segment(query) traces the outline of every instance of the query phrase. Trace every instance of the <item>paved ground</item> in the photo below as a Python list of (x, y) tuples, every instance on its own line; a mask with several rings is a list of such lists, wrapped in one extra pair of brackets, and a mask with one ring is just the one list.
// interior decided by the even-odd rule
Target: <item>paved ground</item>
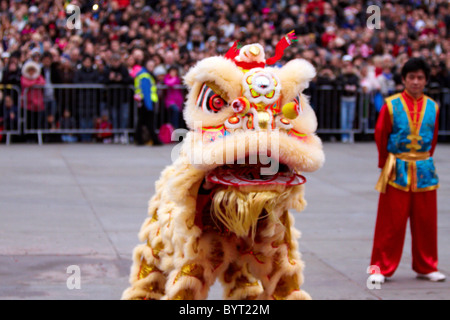
[[(144, 147), (113, 145), (13, 145), (0, 147), (0, 299), (119, 299), (123, 290), (127, 287), (132, 250), (138, 242), (137, 233), (141, 224), (146, 217), (148, 199), (154, 191), (154, 183), (163, 167), (169, 163), (172, 146), (156, 147)], [(309, 204), (305, 211), (296, 215), (296, 227), (302, 231), (300, 246), (306, 266), (304, 289), (316, 299), (450, 299), (450, 279), (442, 283), (433, 283), (416, 279), (411, 267), (410, 235), (408, 230), (402, 262), (392, 280), (382, 285), (380, 289), (368, 289), (366, 269), (369, 263), (378, 194), (373, 188), (378, 176), (376, 147), (373, 143), (358, 143), (354, 145), (324, 144), (327, 159), (326, 164), (320, 171), (308, 175), (306, 198)], [(440, 144), (437, 149), (435, 159), (441, 181), (439, 193), (439, 237), (440, 269), (450, 277), (450, 145)], [(77, 284), (66, 270), (73, 265), (78, 266), (81, 273), (79, 289), (69, 289), (66, 283)], [(211, 289), (210, 299), (221, 299), (220, 284)]]

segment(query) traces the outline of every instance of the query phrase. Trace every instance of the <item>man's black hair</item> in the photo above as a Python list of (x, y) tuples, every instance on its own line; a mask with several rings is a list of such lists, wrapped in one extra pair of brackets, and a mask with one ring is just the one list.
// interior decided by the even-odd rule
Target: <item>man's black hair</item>
[(86, 59), (90, 59), (91, 63), (95, 62), (94, 61), (94, 57), (92, 55), (86, 54), (84, 55), (83, 55), (82, 59), (83, 63)]
[(430, 75), (430, 67), (423, 58), (411, 58), (406, 62), (402, 68), (401, 73), (402, 78), (406, 78), (407, 74), (411, 72), (415, 72), (421, 70), (424, 72), (426, 79), (428, 82)]

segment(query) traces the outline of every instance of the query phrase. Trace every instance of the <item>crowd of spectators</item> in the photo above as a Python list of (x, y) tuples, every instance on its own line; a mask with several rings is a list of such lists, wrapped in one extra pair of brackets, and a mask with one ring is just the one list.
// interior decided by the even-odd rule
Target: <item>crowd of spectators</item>
[[(0, 0), (0, 78), (2, 83), (20, 85), (22, 66), (29, 60), (52, 67), (45, 80), (57, 83), (95, 82), (100, 83), (130, 83), (146, 57), (153, 58), (155, 67), (152, 71), (159, 84), (164, 84), (167, 79), (173, 83), (180, 83), (172, 79), (174, 74), (181, 79), (188, 69), (202, 58), (225, 53), (234, 41), (239, 40), (245, 43), (259, 42), (265, 47), (267, 57), (273, 56), (276, 43), (288, 32), (295, 30), (298, 40), (287, 49), (279, 65), (293, 58), (304, 58), (313, 63), (317, 70), (316, 84), (332, 85), (348, 80), (354, 81), (354, 77), (347, 77), (344, 73), (353, 73), (357, 78), (356, 85), (367, 91), (376, 91), (385, 96), (401, 88), (400, 68), (409, 57), (423, 56), (433, 68), (429, 86), (438, 88), (449, 87), (450, 47), (450, 8), (447, 0), (418, 1), (414, 0), (393, 1), (283, 0), (279, 1), (267, 0), (112, 0)], [(380, 7), (379, 17), (375, 11), (366, 11), (371, 4)], [(79, 28), (74, 28), (73, 19), (79, 19)], [(379, 25), (368, 25), (368, 18), (375, 23), (379, 19)], [(80, 8), (81, 15), (77, 16), (73, 8)]]

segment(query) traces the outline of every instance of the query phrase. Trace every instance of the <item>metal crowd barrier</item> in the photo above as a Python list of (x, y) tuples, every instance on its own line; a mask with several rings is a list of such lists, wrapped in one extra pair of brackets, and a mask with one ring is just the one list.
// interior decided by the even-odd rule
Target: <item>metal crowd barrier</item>
[(450, 92), (449, 88), (441, 88), (443, 89), (433, 90), (431, 89), (425, 92), (429, 96), (438, 103), (439, 107), (439, 135), (444, 136), (450, 135)]
[(354, 117), (349, 128), (342, 128), (341, 123), (342, 112), (341, 103), (343, 97), (341, 88), (337, 88), (329, 85), (321, 85), (323, 86), (311, 87), (304, 93), (310, 97), (310, 103), (316, 114), (318, 123), (317, 134), (347, 134), (352, 137), (357, 133), (362, 133), (364, 128), (365, 121), (363, 111), (364, 113), (364, 108), (365, 96), (360, 89), (355, 95), (354, 108)]
[[(63, 141), (90, 141), (115, 135), (122, 135), (128, 143), (131, 134), (135, 132), (137, 125), (137, 105), (134, 99), (134, 86), (63, 84), (62, 85), (40, 86), (22, 89), (12, 85), (0, 86), (0, 135), (6, 136), (6, 144), (11, 143), (11, 136), (20, 134), (37, 136), (39, 144), (56, 139)], [(304, 93), (310, 97), (310, 103), (315, 111), (318, 122), (317, 133), (338, 135), (345, 134), (373, 134), (378, 114), (374, 102), (374, 93), (365, 93), (361, 90), (357, 91), (354, 117), (351, 127), (343, 129), (341, 125), (341, 111), (342, 91), (339, 87), (329, 86), (312, 86)], [(169, 106), (166, 106), (166, 97), (169, 93), (169, 89), (181, 90), (184, 102), (187, 92), (186, 87), (182, 86), (171, 88), (159, 84), (158, 89), (159, 102), (155, 105), (155, 128), (160, 128), (163, 124), (173, 122), (174, 114)], [(448, 88), (425, 92), (432, 98), (440, 105), (439, 135), (450, 135), (450, 92)], [(187, 128), (180, 111), (174, 113), (178, 118), (177, 128)], [(101, 118), (109, 120), (110, 126), (102, 126)], [(10, 116), (10, 104), (13, 104), (14, 116)]]
[[(343, 97), (342, 90), (339, 86), (322, 85), (314, 87), (312, 86), (305, 91), (305, 94), (310, 97), (310, 103), (316, 114), (318, 123), (317, 134), (347, 134), (351, 135), (360, 134), (373, 134), (378, 114), (375, 105), (375, 92), (364, 92), (361, 88), (357, 91), (356, 95), (354, 119), (350, 128), (343, 129), (341, 126), (341, 102)], [(450, 135), (450, 118), (446, 116), (450, 113), (450, 92), (448, 88), (443, 88), (433, 91), (428, 90), (425, 93), (437, 102), (440, 106), (439, 131), (439, 135)], [(157, 117), (157, 129), (164, 123), (168, 122), (169, 117), (167, 108), (160, 108)], [(159, 103), (160, 107), (164, 105), (165, 94), (168, 88), (167, 86), (158, 86)], [(178, 86), (177, 88), (183, 91), (183, 96), (186, 96), (187, 92), (185, 86)], [(185, 127), (185, 123), (181, 121), (180, 127)]]
[(54, 141), (60, 138), (64, 142), (72, 142), (79, 141), (88, 142), (98, 139), (113, 139), (114, 135), (122, 134), (124, 141), (129, 142), (129, 133), (134, 132), (137, 120), (137, 110), (134, 97), (134, 86), (86, 84), (60, 84), (62, 85), (34, 86), (23, 90), (22, 106), (24, 111), (23, 131), (24, 135), (37, 134), (39, 144), (43, 144), (45, 136), (47, 141)]
[[(187, 96), (188, 91), (186, 86), (182, 85), (177, 85), (170, 87), (163, 85), (158, 85), (157, 88), (158, 97), (159, 101), (158, 100), (156, 111), (155, 128), (160, 128), (163, 124), (167, 123), (171, 123), (173, 116), (173, 111), (169, 105), (168, 106), (166, 102), (167, 95), (171, 93), (169, 90), (179, 90), (183, 98), (183, 106)], [(177, 112), (179, 117), (177, 123), (178, 124), (174, 124), (174, 128), (187, 128), (186, 124), (184, 120), (181, 112)]]
[[(424, 93), (437, 102), (439, 106), (439, 130), (438, 134), (441, 136), (446, 136), (450, 135), (450, 90), (447, 88), (441, 88), (437, 89), (427, 89)], [(365, 124), (364, 128), (363, 133), (368, 134), (372, 134), (374, 133), (376, 121), (378, 117), (378, 112), (375, 107), (374, 100), (374, 93), (370, 93), (365, 95), (365, 105), (364, 120)]]
[(12, 135), (17, 135), (21, 133), (20, 128), (22, 116), (21, 115), (21, 94), (20, 87), (12, 85), (4, 85), (0, 84), (0, 142), (5, 135), (6, 139), (6, 144), (10, 144)]

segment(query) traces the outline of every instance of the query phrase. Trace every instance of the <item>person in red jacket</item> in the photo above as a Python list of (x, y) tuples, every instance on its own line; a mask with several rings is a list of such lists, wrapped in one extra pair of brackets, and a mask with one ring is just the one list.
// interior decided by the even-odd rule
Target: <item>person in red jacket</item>
[(325, 3), (323, 0), (312, 0), (307, 4), (306, 11), (307, 14), (312, 14), (317, 8), (318, 10), (318, 14), (320, 15), (324, 15)]
[(112, 134), (113, 126), (111, 122), (110, 122), (108, 113), (106, 110), (102, 112), (102, 116), (96, 120), (96, 124), (95, 129), (98, 130), (97, 137), (97, 141), (105, 143), (110, 143), (112, 142), (113, 132)]
[(445, 275), (438, 271), (437, 236), (437, 190), (439, 182), (434, 165), (433, 156), (437, 142), (439, 109), (437, 103), (422, 93), (430, 74), (430, 67), (421, 58), (412, 58), (406, 62), (402, 69), (401, 74), (405, 90), (398, 94), (388, 97), (380, 112), (375, 129), (375, 139), (379, 154), (379, 166), (382, 170), (376, 189), (380, 192), (370, 269), (376, 272), (370, 276), (372, 282), (383, 283), (386, 277), (391, 277), (398, 266), (401, 257), (408, 218), (410, 222), (412, 241), (412, 269), (416, 272), (418, 277), (432, 281), (445, 281)]
[(33, 88), (33, 86), (42, 86), (46, 83), (44, 78), (41, 74), (41, 68), (39, 64), (31, 60), (26, 62), (22, 68), (21, 84), (23, 104), (26, 110), (27, 129), (35, 130), (42, 129), (45, 121), (45, 111), (43, 89), (41, 88)]

